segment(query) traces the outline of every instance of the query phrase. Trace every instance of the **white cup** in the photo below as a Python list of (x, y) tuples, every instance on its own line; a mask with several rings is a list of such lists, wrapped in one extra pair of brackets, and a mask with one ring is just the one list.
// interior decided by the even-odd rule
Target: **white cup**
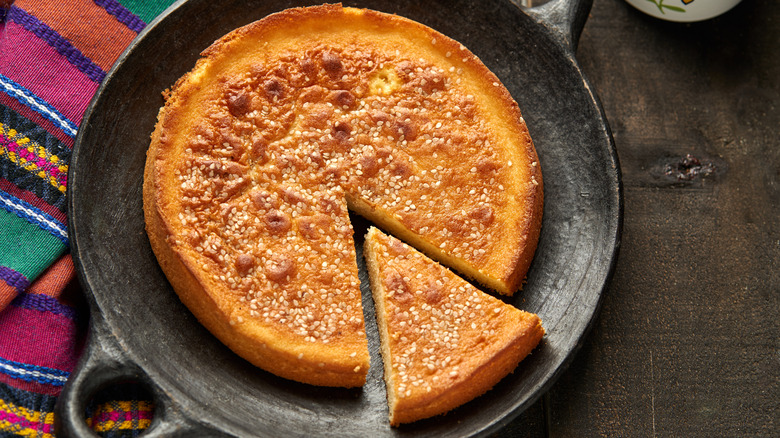
[(670, 21), (681, 22), (690, 22), (706, 20), (718, 16), (736, 6), (742, 0), (625, 0), (630, 4), (639, 10), (651, 16)]

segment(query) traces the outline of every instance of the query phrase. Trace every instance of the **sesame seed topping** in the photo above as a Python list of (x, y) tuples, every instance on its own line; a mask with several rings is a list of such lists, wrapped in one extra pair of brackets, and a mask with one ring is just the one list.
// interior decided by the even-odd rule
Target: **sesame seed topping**
[[(196, 116), (179, 163), (171, 175), (176, 223), (183, 229), (175, 238), (192, 248), (193, 266), (200, 266), (242, 305), (228, 324), (254, 323), (267, 325), (296, 337), (300, 343), (346, 346), (350, 358), (356, 358), (355, 339), (365, 335), (355, 251), (346, 199), (357, 198), (380, 208), (414, 233), (422, 235), (446, 253), (472, 263), (492, 256), (488, 242), (498, 241), (506, 225), (499, 213), (504, 187), (515, 188), (502, 142), (482, 118), (484, 95), (470, 87), (456, 87), (465, 69), (456, 67), (458, 57), (468, 66), (475, 62), (462, 45), (454, 60), (438, 67), (432, 59), (406, 59), (360, 43), (355, 50), (331, 50), (318, 42), (306, 47), (307, 57), (281, 52), (269, 56), (285, 57), (285, 74), (279, 73), (275, 59), (254, 67), (252, 72), (225, 84), (225, 94), (210, 110)], [(419, 368), (434, 376), (451, 363), (461, 335), (455, 327), (477, 329), (463, 314), (475, 307), (439, 307), (430, 303), (449, 302), (447, 277), (427, 283), (429, 272), (407, 270), (401, 279), (411, 285), (409, 291), (389, 290), (386, 297), (400, 300), (411, 293), (421, 301), (399, 313), (409, 339), (420, 339), (411, 332), (424, 333), (448, 350), (437, 358), (428, 344), (409, 345), (408, 368), (422, 356), (426, 360)], [(407, 394), (415, 387), (431, 389), (420, 376), (408, 375)], [(246, 109), (236, 97), (240, 91), (248, 97)], [(311, 72), (303, 58), (317, 60)], [(442, 53), (449, 44), (438, 44)]]

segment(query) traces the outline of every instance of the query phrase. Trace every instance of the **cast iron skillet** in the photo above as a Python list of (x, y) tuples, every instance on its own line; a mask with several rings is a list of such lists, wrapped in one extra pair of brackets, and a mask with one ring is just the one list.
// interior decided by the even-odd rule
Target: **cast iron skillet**
[[(141, 189), (146, 151), (164, 90), (193, 67), (200, 51), (226, 32), (276, 11), (305, 3), (290, 0), (230, 1), (193, 0), (175, 4), (137, 38), (110, 72), (87, 111), (76, 142), (70, 167), (68, 199), (72, 250), (92, 311), (89, 343), (78, 368), (64, 389), (56, 409), (60, 436), (90, 435), (84, 421), (85, 405), (100, 387), (130, 379), (139, 380), (153, 392), (157, 408), (148, 436), (292, 436), (311, 437), (452, 436), (483, 435), (503, 427), (547, 390), (570, 361), (596, 316), (602, 295), (612, 273), (620, 241), (622, 206), (620, 174), (613, 141), (600, 104), (572, 55), (593, 0), (558, 0), (527, 11), (506, 0), (435, 0), (424, 1), (369, 0), (344, 3), (403, 15), (425, 24), (465, 44), (501, 79), (518, 102), (540, 155), (545, 187), (545, 206), (541, 240), (524, 289), (509, 301), (520, 308), (540, 314), (547, 334), (539, 347), (514, 372), (485, 395), (447, 415), (394, 429), (389, 428), (373, 307), (365, 281), (363, 289), (372, 360), (367, 385), (361, 389), (320, 388), (284, 380), (256, 368), (236, 356), (205, 330), (179, 301), (156, 262), (144, 230)], [(354, 218), (358, 249), (367, 225), (362, 219)]]

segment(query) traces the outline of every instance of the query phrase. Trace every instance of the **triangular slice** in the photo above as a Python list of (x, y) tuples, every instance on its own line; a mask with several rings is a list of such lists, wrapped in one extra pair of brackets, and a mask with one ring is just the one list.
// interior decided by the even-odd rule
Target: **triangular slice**
[(407, 423), (445, 413), (482, 394), (515, 369), (519, 362), (533, 350), (545, 334), (538, 315), (519, 310), (479, 290), (450, 271), (399, 240), (371, 228), (366, 236), (364, 252), (368, 267), (381, 340), (391, 426)]

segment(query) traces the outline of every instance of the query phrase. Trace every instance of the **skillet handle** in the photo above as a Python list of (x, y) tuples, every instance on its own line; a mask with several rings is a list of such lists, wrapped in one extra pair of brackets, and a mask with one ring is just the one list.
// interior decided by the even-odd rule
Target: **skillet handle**
[(154, 418), (150, 426), (143, 434), (143, 438), (218, 436), (222, 434), (202, 424), (188, 418), (174, 402), (154, 384), (147, 374), (127, 355), (118, 342), (98, 317), (93, 319), (89, 332), (88, 344), (77, 367), (64, 387), (55, 407), (55, 428), (57, 437), (99, 437), (85, 422), (85, 414), (88, 403), (99, 390), (108, 386), (130, 380), (138, 382), (154, 391), (155, 407)]
[[(552, 0), (540, 6), (528, 8), (520, 6), (524, 11), (536, 21), (549, 30), (564, 46), (569, 48), (572, 53), (576, 51), (580, 36), (592, 6), (593, 0)], [(516, 2), (519, 0), (512, 0)]]

